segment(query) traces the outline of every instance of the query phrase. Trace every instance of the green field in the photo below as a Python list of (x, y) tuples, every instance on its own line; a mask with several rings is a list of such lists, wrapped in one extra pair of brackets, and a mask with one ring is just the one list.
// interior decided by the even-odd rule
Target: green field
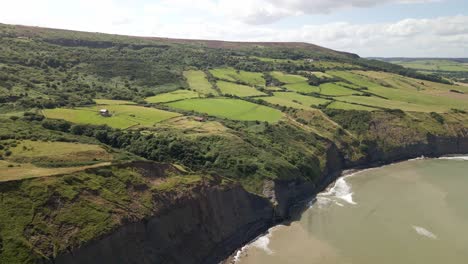
[(279, 96), (271, 96), (269, 97), (262, 97), (261, 99), (271, 104), (276, 105), (287, 107), (296, 108), (296, 109), (309, 110), (312, 108), (310, 107), (293, 101)]
[(287, 99), (291, 101), (296, 101), (302, 104), (302, 105), (311, 106), (317, 106), (328, 102), (330, 101), (325, 99), (309, 96), (303, 95), (292, 92), (275, 92), (274, 95), (283, 98)]
[(180, 100), (194, 98), (200, 97), (200, 95), (196, 92), (189, 90), (176, 90), (176, 91), (160, 94), (150, 97), (146, 98), (145, 101), (151, 103), (162, 103)]
[(348, 103), (336, 101), (335, 101), (333, 102), (326, 107), (329, 108), (333, 109), (352, 110), (371, 111), (379, 110), (376, 108), (374, 108), (366, 106)]
[(24, 140), (16, 143), (15, 147), (10, 148), (12, 154), (0, 161), (0, 182), (4, 181), (21, 179), (35, 177), (40, 177), (54, 175), (64, 173), (69, 173), (97, 166), (109, 165), (113, 158), (112, 154), (99, 145), (63, 142), (51, 142)]
[(172, 107), (189, 111), (194, 111), (214, 116), (236, 120), (255, 121), (264, 121), (273, 123), (278, 121), (283, 115), (279, 110), (237, 99), (219, 98), (209, 98), (205, 99), (189, 99), (166, 104)]
[(218, 68), (210, 70), (210, 73), (215, 77), (222, 80), (226, 80), (228, 81), (235, 82), (239, 81), (250, 85), (265, 86), (265, 79), (263, 78), (263, 74), (259, 72), (250, 72), (239, 70), (239, 71), (232, 68)]
[(468, 72), (468, 65), (460, 62), (449, 60), (416, 60), (412, 61), (397, 61), (391, 62), (408, 68), (420, 70), (431, 71), (440, 71), (463, 72)]
[(313, 73), (316, 77), (326, 79), (326, 78), (330, 78), (333, 77), (323, 72), (312, 72), (312, 75)]
[(228, 95), (233, 95), (241, 97), (256, 96), (266, 95), (264, 94), (266, 93), (261, 92), (254, 88), (249, 86), (237, 84), (235, 83), (223, 81), (219, 81), (218, 80), (217, 85), (223, 94)]
[(119, 100), (101, 99), (94, 99), (95, 103), (98, 105), (126, 105), (124, 104), (132, 105), (136, 104), (135, 102), (123, 100)]
[(320, 90), (318, 86), (312, 86), (310, 85), (306, 82), (299, 82), (301, 83), (296, 83), (284, 85), (284, 87), (288, 90), (301, 93), (320, 93)]
[(331, 96), (341, 96), (357, 94), (361, 94), (360, 92), (346, 88), (336, 83), (324, 83), (326, 84), (322, 84), (319, 86), (320, 92), (320, 94)]
[(180, 114), (147, 107), (127, 105), (110, 105), (105, 107), (113, 114), (109, 117), (103, 117), (98, 113), (99, 107), (64, 108), (48, 109), (43, 110), (44, 115), (48, 118), (55, 119), (63, 119), (75, 123), (99, 125), (107, 125), (111, 127), (123, 129), (135, 126), (151, 127), (156, 123), (173, 117), (180, 116)]
[[(364, 72), (362, 71), (342, 72), (330, 72), (330, 74), (343, 78), (359, 87), (367, 87), (366, 91), (383, 98), (359, 96), (339, 98), (340, 102), (345, 100), (377, 107), (396, 108), (409, 111), (436, 112), (448, 112), (451, 108), (464, 109), (468, 109), (468, 96), (465, 94), (458, 94), (450, 91), (454, 86), (418, 80), (389, 73), (368, 71)], [(459, 90), (465, 92), (465, 87), (459, 87)]]
[(308, 79), (300, 75), (287, 74), (282, 72), (275, 71), (270, 73), (272, 77), (283, 83), (287, 84), (302, 83), (307, 83), (307, 81)]
[(189, 71), (184, 71), (184, 77), (186, 78), (189, 85), (190, 89), (194, 90), (201, 94), (211, 94), (216, 95), (218, 94), (216, 90), (214, 90), (211, 84), (207, 79), (205, 74), (203, 71), (191, 70)]

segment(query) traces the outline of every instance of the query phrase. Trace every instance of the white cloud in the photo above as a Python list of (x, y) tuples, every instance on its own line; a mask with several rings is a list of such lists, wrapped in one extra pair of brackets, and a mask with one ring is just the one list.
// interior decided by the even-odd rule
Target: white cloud
[[(358, 53), (363, 56), (445, 56), (468, 57), (468, 16), (451, 16), (429, 19), (405, 19), (389, 23), (370, 24), (357, 24), (345, 22), (281, 27), (258, 22), (271, 22), (286, 16), (292, 16), (317, 12), (330, 12), (336, 9), (353, 7), (365, 7), (388, 3), (419, 3), (433, 0), (383, 0), (379, 1), (363, 0), (252, 0), (197, 0), (161, 0), (155, 3), (146, 2), (139, 4), (130, 1), (116, 0), (89, 0), (73, 1), (51, 0), (36, 1), (28, 0), (0, 0), (0, 23), (22, 24), (98, 32), (152, 36), (205, 39), (214, 39), (244, 41), (299, 41), (312, 43), (335, 49)], [(253, 23), (247, 26), (245, 22)]]
[[(385, 4), (395, 3), (400, 4), (416, 4), (442, 1), (440, 0), (355, 0), (238, 0), (234, 1), (230, 0), (220, 0), (218, 10), (223, 10), (227, 13), (249, 24), (267, 24), (288, 16), (295, 16), (307, 14), (327, 14), (339, 10), (349, 8), (367, 8)], [(232, 9), (232, 12), (227, 11)]]
[(339, 50), (354, 52), (364, 56), (417, 56), (446, 57), (459, 57), (468, 56), (468, 28), (462, 25), (468, 25), (468, 16), (454, 16), (452, 17), (443, 17), (432, 19), (407, 19), (391, 23), (367, 24), (356, 24), (341, 22), (318, 25), (306, 25), (292, 29), (278, 29), (265, 26), (243, 26), (238, 22), (230, 22), (222, 25), (210, 23), (191, 23), (180, 25), (170, 24), (159, 27), (152, 32), (156, 35), (184, 38), (197, 38), (254, 41), (298, 41), (312, 43)]

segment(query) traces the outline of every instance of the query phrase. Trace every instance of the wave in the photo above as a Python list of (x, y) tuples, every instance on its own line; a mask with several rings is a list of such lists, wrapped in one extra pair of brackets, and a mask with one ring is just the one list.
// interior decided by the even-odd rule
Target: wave
[(437, 239), (437, 236), (435, 234), (424, 228), (419, 226), (412, 226), (416, 233), (422, 236), (424, 236), (431, 239)]
[(353, 200), (353, 193), (351, 190), (351, 185), (347, 184), (346, 178), (350, 177), (358, 173), (354, 173), (343, 177), (336, 180), (333, 186), (325, 192), (319, 193), (317, 197), (316, 201), (321, 208), (323, 205), (327, 205), (331, 202), (335, 202), (339, 207), (344, 205), (338, 202), (334, 198), (340, 199), (350, 204), (354, 205), (358, 204)]
[(455, 160), (464, 161), (468, 161), (468, 156), (448, 156), (444, 157), (440, 157), (439, 159), (446, 160)]
[(258, 237), (254, 240), (248, 244), (244, 246), (236, 252), (233, 258), (233, 263), (238, 263), (242, 257), (245, 252), (251, 247), (255, 247), (260, 249), (264, 251), (269, 255), (275, 254), (274, 253), (274, 251), (269, 248), (270, 239), (272, 235), (273, 232), (277, 229), (281, 227), (283, 227), (283, 225), (278, 225), (269, 229), (266, 234), (263, 235)]

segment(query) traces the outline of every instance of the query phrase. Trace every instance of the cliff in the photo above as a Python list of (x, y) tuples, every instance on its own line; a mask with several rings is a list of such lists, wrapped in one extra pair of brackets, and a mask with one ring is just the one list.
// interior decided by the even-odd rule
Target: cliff
[(273, 208), (267, 200), (247, 192), (239, 186), (235, 185), (224, 189), (213, 187), (204, 186), (184, 195), (167, 199), (166, 210), (156, 215), (138, 222), (126, 225), (101, 240), (93, 242), (75, 251), (61, 255), (55, 259), (55, 263), (176, 263), (217, 263), (225, 256), (231, 253), (233, 249), (240, 247), (244, 241), (249, 241), (272, 225)]
[(468, 153), (468, 137), (445, 137), (429, 136), (427, 143), (410, 144), (388, 153), (376, 149), (370, 150), (371, 154), (361, 161), (353, 163), (345, 160), (335, 145), (331, 144), (327, 152), (327, 165), (320, 179), (315, 183), (298, 179), (287, 181), (265, 181), (264, 197), (248, 193), (239, 185), (221, 189), (212, 186), (198, 189), (194, 192), (184, 195), (167, 205), (167, 210), (160, 214), (139, 222), (128, 224), (102, 239), (91, 243), (77, 250), (58, 256), (54, 263), (76, 264), (81, 263), (217, 263), (231, 254), (237, 249), (266, 230), (274, 224), (291, 217), (291, 209), (300, 201), (310, 198), (336, 179), (342, 170), (356, 166), (371, 166), (422, 156), (437, 156), (447, 154), (459, 154)]

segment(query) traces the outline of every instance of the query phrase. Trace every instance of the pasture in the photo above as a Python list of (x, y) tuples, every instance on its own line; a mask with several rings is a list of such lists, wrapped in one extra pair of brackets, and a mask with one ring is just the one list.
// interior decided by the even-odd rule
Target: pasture
[(195, 70), (190, 70), (188, 71), (184, 71), (183, 75), (187, 80), (187, 82), (190, 88), (191, 89), (201, 94), (205, 94), (205, 95), (209, 94), (218, 95), (217, 91), (213, 89), (212, 84), (208, 81), (204, 72), (203, 71)]
[(312, 86), (310, 85), (306, 82), (301, 82), (299, 83), (287, 84), (283, 86), (288, 90), (301, 93), (320, 93), (320, 88), (317, 86)]
[(403, 66), (407, 68), (410, 68), (418, 70), (431, 71), (440, 71), (463, 72), (468, 72), (468, 65), (464, 64), (460, 62), (449, 60), (416, 60), (412, 61), (397, 61), (391, 62)]
[(265, 101), (271, 104), (276, 105), (287, 107), (295, 108), (296, 109), (307, 110), (311, 109), (309, 106), (303, 105), (297, 102), (278, 96), (270, 96), (268, 97), (262, 97), (261, 100)]
[(39, 167), (29, 163), (24, 164), (20, 163), (16, 163), (3, 160), (0, 160), (0, 182), (17, 180), (29, 178), (33, 178), (51, 176), (55, 175), (68, 174), (76, 172), (85, 170), (90, 168), (94, 168), (111, 165), (111, 162), (104, 162), (91, 165), (68, 167), (51, 168)]
[(98, 145), (67, 142), (49, 142), (39, 141), (23, 140), (14, 147), (10, 148), (13, 153), (7, 159), (17, 162), (30, 162), (36, 160), (50, 160), (51, 162), (58, 161), (88, 161), (103, 160), (108, 161), (112, 159), (112, 155), (108, 153), (105, 149)]
[(121, 100), (102, 99), (94, 99), (95, 103), (98, 105), (135, 105), (136, 103), (131, 101)]
[(152, 108), (130, 105), (110, 105), (105, 107), (110, 111), (111, 116), (107, 117), (101, 116), (98, 111), (101, 107), (97, 106), (74, 108), (65, 108), (47, 109), (43, 110), (43, 114), (48, 118), (55, 119), (62, 119), (73, 123), (99, 125), (107, 125), (114, 128), (124, 129), (135, 126), (150, 127), (156, 123), (173, 117), (180, 116), (180, 114)]
[(333, 102), (326, 107), (328, 108), (335, 109), (350, 110), (354, 110), (369, 111), (380, 110), (378, 109), (366, 106), (355, 104), (348, 103), (337, 101), (335, 101)]
[(273, 96), (278, 97), (294, 102), (295, 101), (301, 104), (309, 107), (310, 106), (317, 106), (328, 102), (330, 101), (325, 99), (309, 96), (303, 95), (292, 92), (275, 92)]
[(270, 73), (272, 77), (283, 83), (287, 84), (302, 83), (307, 82), (308, 79), (300, 75), (287, 74), (282, 72), (276, 71)]
[(251, 85), (264, 86), (266, 85), (265, 80), (262, 73), (256, 72), (239, 71), (232, 68), (216, 68), (216, 69), (209, 70), (211, 74), (218, 79), (232, 82), (236, 82), (238, 81)]
[(360, 92), (346, 88), (336, 83), (324, 83), (326, 84), (322, 84), (319, 86), (320, 94), (330, 96), (341, 96), (357, 94), (361, 94)]
[(109, 165), (114, 156), (105, 149), (98, 145), (64, 142), (51, 142), (24, 140), (16, 143), (14, 147), (10, 147), (11, 155), (0, 161), (0, 181), (13, 180), (32, 177), (40, 177), (73, 172), (99, 166)]
[(176, 90), (176, 91), (160, 94), (151, 97), (145, 98), (145, 101), (149, 103), (162, 103), (180, 100), (194, 98), (200, 97), (200, 95), (196, 92), (189, 90)]
[(265, 95), (265, 93), (261, 92), (254, 88), (249, 86), (237, 84), (235, 83), (223, 81), (219, 81), (218, 80), (217, 85), (223, 94), (228, 95), (233, 95), (241, 97), (258, 96)]
[(223, 118), (246, 121), (264, 121), (272, 123), (276, 122), (284, 116), (279, 110), (264, 106), (238, 99), (220, 98), (207, 98), (203, 99), (189, 99), (166, 104), (171, 107), (188, 111), (193, 111)]
[[(454, 86), (418, 80), (390, 73), (354, 71), (355, 72), (332, 72), (331, 74), (338, 76), (347, 80), (360, 87), (366, 87), (368, 92), (384, 98), (378, 98), (374, 96), (369, 97), (359, 96), (345, 99), (372, 106), (391, 108), (395, 108), (408, 111), (437, 112), (448, 112), (451, 108), (464, 109), (468, 109), (468, 95), (450, 92), (450, 90), (455, 89), (465, 92), (466, 87)], [(339, 101), (345, 101), (341, 97)]]

